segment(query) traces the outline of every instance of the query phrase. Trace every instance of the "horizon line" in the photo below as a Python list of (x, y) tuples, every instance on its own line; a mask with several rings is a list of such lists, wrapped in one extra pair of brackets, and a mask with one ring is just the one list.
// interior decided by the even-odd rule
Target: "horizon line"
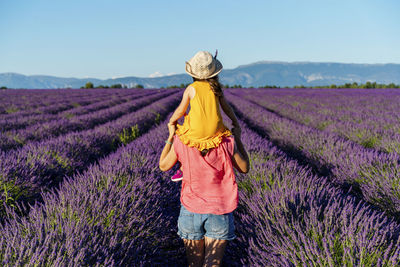
[[(391, 63), (393, 62), (385, 63), (347, 63), (331, 61), (291, 61), (269, 60), (261, 60), (256, 62), (239, 65), (235, 68), (225, 69), (226, 70), (232, 70), (243, 67), (248, 66), (259, 64), (272, 63), (279, 63), (300, 64), (308, 63), (313, 64), (336, 64), (359, 65), (400, 65), (400, 63)], [(115, 78), (109, 77), (111, 78), (106, 78), (84, 77), (70, 77), (54, 75), (44, 74), (25, 74), (9, 71), (11, 72), (1, 72), (0, 74), (15, 74), (24, 76), (28, 77), (37, 76), (45, 76), (57, 78), (80, 79), (78, 80), (86, 79), (107, 80), (112, 80), (124, 78), (133, 78), (131, 77), (142, 79), (154, 79), (166, 77), (170, 76), (187, 74), (183, 72), (182, 73), (170, 74), (154, 77), (143, 77), (131, 75), (132, 76), (123, 76)]]

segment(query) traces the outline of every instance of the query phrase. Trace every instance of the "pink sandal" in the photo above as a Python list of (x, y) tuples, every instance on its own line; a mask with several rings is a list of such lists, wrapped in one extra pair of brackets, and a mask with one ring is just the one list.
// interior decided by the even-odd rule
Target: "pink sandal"
[(179, 169), (171, 178), (171, 180), (175, 182), (179, 181), (183, 179), (183, 172)]

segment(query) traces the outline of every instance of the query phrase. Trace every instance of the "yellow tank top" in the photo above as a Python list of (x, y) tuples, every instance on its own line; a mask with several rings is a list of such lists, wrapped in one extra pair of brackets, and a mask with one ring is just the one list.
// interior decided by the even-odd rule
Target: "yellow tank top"
[(184, 122), (182, 125), (177, 125), (176, 133), (182, 142), (190, 147), (195, 147), (199, 150), (208, 149), (216, 147), (221, 143), (222, 137), (231, 135), (231, 133), (223, 123), (219, 106), (219, 99), (215, 95), (211, 88), (210, 84), (206, 81), (197, 81), (190, 84), (195, 90), (195, 96), (190, 101), (190, 109), (189, 114), (185, 115)]

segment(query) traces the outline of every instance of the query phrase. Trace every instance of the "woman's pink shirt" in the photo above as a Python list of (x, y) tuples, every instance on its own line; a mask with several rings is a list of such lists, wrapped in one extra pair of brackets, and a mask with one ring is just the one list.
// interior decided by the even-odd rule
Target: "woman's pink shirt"
[(173, 144), (176, 155), (182, 166), (183, 176), (180, 200), (187, 210), (197, 213), (204, 214), (223, 214), (231, 212), (237, 208), (238, 202), (238, 190), (231, 158), (234, 152), (234, 136), (224, 137), (220, 145), (216, 148), (211, 149), (203, 158), (200, 152), (197, 148), (187, 146), (182, 143), (179, 138), (175, 135)]

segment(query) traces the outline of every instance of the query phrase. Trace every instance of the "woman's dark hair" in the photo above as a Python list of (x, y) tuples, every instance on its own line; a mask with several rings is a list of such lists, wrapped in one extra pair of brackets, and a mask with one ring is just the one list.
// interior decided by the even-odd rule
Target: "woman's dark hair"
[(209, 151), (209, 149), (203, 149), (201, 152), (201, 156), (204, 157)]
[[(205, 81), (208, 81), (210, 85), (213, 92), (214, 92), (215, 96), (219, 97), (223, 96), (222, 87), (222, 85), (220, 84), (218, 75), (217, 75), (213, 77), (208, 79), (205, 79)], [(201, 80), (193, 77), (193, 81), (199, 81)]]

